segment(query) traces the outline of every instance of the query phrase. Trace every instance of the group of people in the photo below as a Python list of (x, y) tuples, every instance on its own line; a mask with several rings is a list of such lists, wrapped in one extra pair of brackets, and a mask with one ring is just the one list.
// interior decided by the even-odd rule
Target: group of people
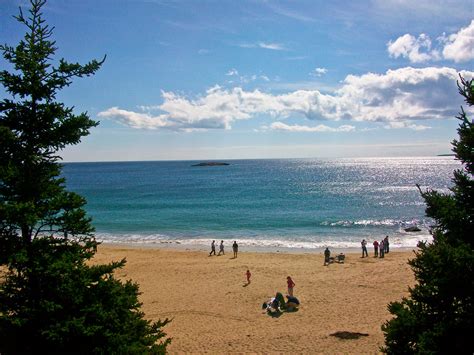
[[(286, 302), (281, 293), (277, 292), (276, 296), (272, 298), (268, 301), (264, 303), (262, 308), (266, 309), (269, 313), (280, 312), (283, 310), (290, 311), (294, 311), (299, 305), (299, 300), (293, 295), (295, 283), (290, 276), (286, 277), (288, 294), (286, 296), (287, 300)], [(219, 251), (216, 255), (216, 242), (214, 239), (211, 243), (211, 250), (208, 256), (217, 255), (225, 255), (224, 245), (224, 241), (222, 239), (219, 245)], [(232, 245), (233, 253), (233, 257), (237, 259), (238, 249), (238, 245), (235, 240)], [(243, 287), (250, 285), (251, 281), (251, 273), (248, 268), (245, 275), (247, 282)]]
[[(374, 251), (374, 257), (384, 258), (385, 254), (389, 253), (389, 237), (387, 236), (384, 238), (379, 242), (376, 239), (373, 243)], [(368, 257), (367, 246), (367, 242), (364, 238), (361, 242), (362, 252), (362, 258), (367, 257)]]
[[(233, 253), (233, 258), (237, 258), (238, 250), (238, 245), (236, 241), (234, 241), (232, 245)], [(211, 251), (209, 254), (209, 256), (214, 255), (216, 255), (216, 250), (215, 240), (213, 240), (211, 244)], [(222, 239), (221, 242), (219, 246), (219, 252), (217, 255), (219, 256), (222, 255), (220, 254), (225, 255), (224, 248), (224, 242)]]
[(298, 299), (293, 295), (295, 283), (290, 276), (287, 276), (287, 284), (288, 294), (286, 295), (287, 301), (283, 298), (283, 295), (279, 292), (276, 293), (275, 297), (273, 297), (268, 301), (263, 303), (262, 308), (266, 310), (270, 314), (280, 313), (284, 310), (285, 311), (296, 311), (300, 303)]

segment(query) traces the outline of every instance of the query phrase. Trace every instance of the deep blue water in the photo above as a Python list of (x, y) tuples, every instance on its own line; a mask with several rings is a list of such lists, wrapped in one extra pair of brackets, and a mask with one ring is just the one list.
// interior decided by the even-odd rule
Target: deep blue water
[[(210, 239), (239, 240), (241, 244), (248, 245), (318, 248), (328, 245), (335, 247), (358, 247), (362, 238), (379, 239), (387, 234), (391, 236), (393, 246), (414, 246), (418, 240), (429, 238), (428, 228), (431, 221), (424, 216), (425, 205), (415, 185), (419, 184), (423, 189), (432, 188), (448, 192), (453, 170), (461, 166), (451, 157), (428, 158), (291, 159), (277, 160), (229, 160), (230, 166), (193, 167), (191, 161), (156, 162), (66, 163), (63, 170), (69, 189), (83, 195), (88, 201), (86, 208), (93, 221), (98, 238), (106, 241), (152, 243), (175, 240), (183, 244), (208, 244)], [(415, 223), (424, 229), (419, 233), (406, 233), (402, 229)]]

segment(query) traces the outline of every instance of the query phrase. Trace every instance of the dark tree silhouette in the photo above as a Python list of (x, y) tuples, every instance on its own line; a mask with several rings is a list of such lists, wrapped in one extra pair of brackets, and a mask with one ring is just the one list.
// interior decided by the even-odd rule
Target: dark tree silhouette
[(85, 112), (75, 116), (73, 108), (55, 100), (58, 91), (70, 85), (73, 79), (93, 75), (101, 66), (104, 61), (93, 60), (86, 64), (70, 63), (62, 59), (54, 62), (55, 43), (52, 39), (53, 29), (46, 24), (41, 12), (46, 0), (30, 0), (31, 7), (26, 17), (21, 10), (15, 18), (27, 29), (24, 37), (16, 47), (0, 45), (4, 58), (13, 66), (11, 71), (0, 71), (0, 81), (9, 96), (0, 101), (0, 267), (0, 331), (0, 353), (163, 353), (170, 341), (161, 330), (168, 320), (153, 323), (144, 319), (138, 300), (138, 285), (129, 281), (124, 283), (114, 278), (113, 271), (124, 266), (125, 260), (103, 265), (92, 265), (88, 261), (94, 256), (98, 244), (93, 236), (94, 229), (83, 208), (85, 200), (80, 196), (65, 189), (65, 180), (61, 175), (59, 151), (69, 145), (76, 145), (97, 124)]
[[(385, 336), (385, 346), (382, 350), (389, 354), (473, 354), (474, 346), (471, 337), (474, 333), (474, 220), (474, 137), (473, 122), (469, 120), (463, 108), (457, 118), (461, 121), (458, 130), (459, 139), (453, 141), (453, 152), (462, 165), (461, 169), (454, 171), (453, 181), (454, 185), (448, 195), (430, 190), (421, 193), (427, 205), (426, 214), (437, 222), (432, 231), (433, 243), (420, 243), (414, 259), (409, 262), (415, 275), (416, 286), (410, 290), (410, 296), (401, 301), (389, 304), (389, 310), (395, 317), (381, 326)], [(474, 106), (474, 82), (460, 77), (459, 91), (469, 106)]]

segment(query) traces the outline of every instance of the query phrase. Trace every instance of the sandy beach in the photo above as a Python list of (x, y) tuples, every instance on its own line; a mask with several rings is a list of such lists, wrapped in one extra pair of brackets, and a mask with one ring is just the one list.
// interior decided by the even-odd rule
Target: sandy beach
[[(230, 249), (222, 256), (208, 256), (208, 251), (160, 249), (125, 246), (101, 245), (95, 259), (98, 263), (127, 258), (126, 267), (116, 273), (121, 279), (131, 279), (139, 283), (144, 312), (147, 318), (152, 320), (172, 318), (172, 322), (165, 327), (165, 331), (173, 340), (168, 349), (170, 353), (336, 353), (372, 354), (379, 352), (379, 348), (383, 343), (383, 336), (380, 325), (391, 316), (386, 308), (389, 302), (407, 295), (408, 286), (413, 285), (414, 277), (406, 261), (414, 255), (411, 251), (392, 251), (383, 259), (361, 258), (358, 252), (346, 254), (345, 264), (332, 264), (323, 267), (323, 253), (260, 253), (240, 251), (235, 260)], [(289, 274), (296, 284), (294, 294), (302, 302), (299, 311), (291, 313), (282, 313), (280, 317), (270, 317), (261, 309), (262, 303), (279, 292), (287, 294), (286, 278)], [(347, 331), (369, 334), (358, 339), (342, 340), (330, 335), (339, 331)], [(252, 272), (251, 283), (247, 287), (245, 273), (248, 268)]]

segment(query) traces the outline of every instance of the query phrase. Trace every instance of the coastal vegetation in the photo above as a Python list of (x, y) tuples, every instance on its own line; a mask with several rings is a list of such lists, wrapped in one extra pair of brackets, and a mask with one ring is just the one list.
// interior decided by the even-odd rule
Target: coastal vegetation
[(91, 61), (84, 65), (54, 59), (56, 44), (52, 38), (53, 30), (45, 23), (41, 10), (46, 0), (31, 0), (29, 13), (25, 15), (20, 9), (17, 21), (26, 27), (26, 34), (16, 47), (0, 45), (4, 59), (13, 66), (11, 71), (0, 71), (0, 81), (7, 93), (0, 103), (0, 337), (0, 354), (25, 353), (164, 353), (169, 342), (161, 328), (170, 320), (152, 322), (145, 320), (138, 297), (139, 291), (138, 285), (131, 281), (122, 282), (114, 276), (114, 272), (125, 265), (125, 260), (100, 265), (89, 262), (96, 252), (98, 244), (94, 236), (94, 228), (84, 209), (85, 199), (77, 194), (66, 190), (58, 153), (67, 146), (77, 144), (99, 123), (90, 119), (87, 113), (73, 114), (74, 109), (56, 100), (58, 92), (71, 84), (72, 79), (91, 76), (101, 67), (105, 59)]
[[(473, 342), (470, 338), (474, 332), (474, 181), (474, 136), (473, 121), (468, 118), (466, 113), (462, 107), (458, 118), (460, 122), (458, 130), (459, 139), (453, 141), (453, 151), (463, 167), (455, 172), (452, 180), (454, 184), (450, 193), (442, 193), (432, 190), (420, 191), (426, 203), (426, 214), (436, 222), (432, 231), (433, 243), (421, 242), (415, 258), (409, 261), (417, 283), (410, 291), (410, 296), (399, 302), (389, 303), (389, 310), (395, 317), (381, 326), (385, 336), (385, 346), (382, 350), (389, 354), (471, 354), (474, 350)], [(459, 91), (469, 106), (474, 106), (474, 81), (460, 77)]]

